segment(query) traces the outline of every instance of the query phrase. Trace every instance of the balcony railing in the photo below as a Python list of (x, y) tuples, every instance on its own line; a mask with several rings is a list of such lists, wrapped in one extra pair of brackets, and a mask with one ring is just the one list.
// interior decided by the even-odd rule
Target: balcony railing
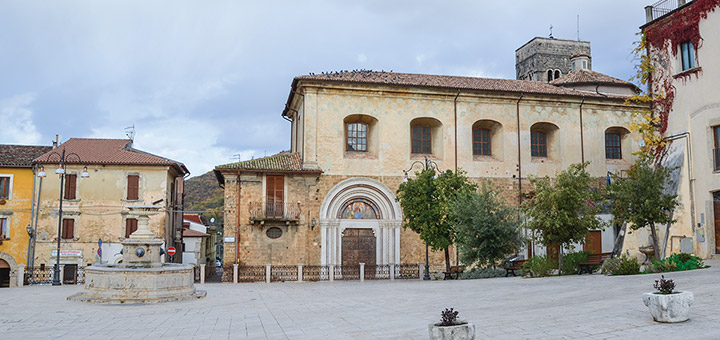
[(282, 221), (288, 221), (295, 222), (299, 221), (301, 212), (300, 203), (278, 202), (280, 203), (254, 202), (250, 202), (249, 206), (250, 220), (251, 222), (271, 220)]
[(659, 18), (668, 13), (692, 1), (693, 0), (660, 0), (653, 4), (645, 7), (646, 13), (646, 22), (649, 22)]
[(713, 170), (716, 171), (720, 171), (720, 148), (717, 148), (713, 150)]

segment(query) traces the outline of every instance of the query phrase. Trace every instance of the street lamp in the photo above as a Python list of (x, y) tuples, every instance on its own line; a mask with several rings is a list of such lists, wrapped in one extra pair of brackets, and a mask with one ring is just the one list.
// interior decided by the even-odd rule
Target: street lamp
[[(414, 165), (419, 165), (423, 166), (423, 171), (431, 169), (435, 172), (439, 172), (439, 168), (437, 164), (433, 161), (425, 157), (424, 162), (416, 161), (412, 163), (409, 169), (403, 170), (405, 177), (403, 182), (408, 182), (408, 173), (416, 166)], [(426, 240), (426, 257), (424, 275), (423, 280), (430, 280), (429, 269), (429, 246)], [(437, 174), (432, 178), (437, 179)]]
[[(57, 286), (61, 285), (60, 272), (60, 251), (61, 243), (62, 221), (62, 210), (64, 194), (64, 185), (66, 160), (72, 156), (76, 157), (78, 164), (82, 162), (78, 154), (71, 152), (66, 155), (65, 148), (59, 153), (54, 151), (49, 154), (46, 160), (46, 164), (54, 154), (60, 158), (58, 167), (55, 172), (60, 178), (60, 197), (59, 201), (58, 224), (57, 244), (56, 263), (54, 270), (52, 285)], [(89, 176), (87, 166), (84, 166), (81, 174), (81, 178), (88, 178)], [(42, 165), (38, 174), (39, 178), (47, 176)]]

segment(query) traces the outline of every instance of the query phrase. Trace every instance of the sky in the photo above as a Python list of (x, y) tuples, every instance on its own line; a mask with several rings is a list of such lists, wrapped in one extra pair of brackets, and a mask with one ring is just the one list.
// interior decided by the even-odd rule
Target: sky
[(126, 138), (126, 128), (134, 126), (135, 148), (183, 162), (196, 177), (218, 165), (270, 155), (290, 148), (290, 123), (280, 117), (295, 75), (354, 69), (515, 79), (515, 50), (536, 36), (547, 37), (551, 32), (558, 39), (578, 39), (577, 18), (579, 14), (580, 39), (591, 42), (593, 70), (628, 81), (634, 75), (633, 43), (644, 20), (644, 7), (651, 2), (620, 0), (591, 1), (573, 0), (540, 1), (388, 0), (219, 1), (147, 0), (66, 1), (4, 0), (0, 2), (0, 144), (50, 145), (58, 133), (63, 141), (73, 137), (100, 138)]

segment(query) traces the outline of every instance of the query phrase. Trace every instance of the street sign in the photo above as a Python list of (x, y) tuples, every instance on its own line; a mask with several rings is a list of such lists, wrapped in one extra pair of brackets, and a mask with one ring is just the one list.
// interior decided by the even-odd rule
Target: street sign
[(175, 247), (169, 247), (167, 250), (168, 255), (170, 255), (171, 256), (176, 254), (176, 250)]

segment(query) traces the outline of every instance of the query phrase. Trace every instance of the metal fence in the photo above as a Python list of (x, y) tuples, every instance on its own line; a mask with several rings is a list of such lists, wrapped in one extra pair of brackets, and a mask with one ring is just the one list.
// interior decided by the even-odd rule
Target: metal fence
[(249, 202), (249, 212), (251, 220), (286, 220), (295, 221), (299, 220), (302, 210), (299, 203), (283, 202)]
[(326, 266), (314, 265), (310, 265), (306, 266), (303, 266), (302, 270), (303, 278), (302, 276), (303, 281), (325, 281), (329, 280), (330, 275), (329, 274), (329, 266), (325, 265)]
[(661, 0), (647, 7), (651, 9), (652, 20), (659, 18), (668, 13), (692, 1), (693, 0)]
[[(237, 266), (237, 282), (267, 282), (269, 277), (269, 282), (323, 281), (346, 280), (382, 280), (403, 279), (419, 279), (421, 275), (422, 265), (418, 264), (402, 264), (393, 265), (388, 264), (378, 265), (338, 265), (334, 266), (326, 265), (277, 265), (267, 266)], [(234, 282), (235, 268), (231, 265), (223, 268), (222, 282)], [(364, 275), (361, 279), (361, 270)]]
[(266, 266), (238, 266), (238, 282), (261, 282), (265, 281), (266, 270)]
[(40, 284), (51, 284), (53, 279), (53, 266), (48, 266), (46, 267), (32, 267), (26, 268), (24, 282), (25, 285)]
[(298, 271), (299, 267), (296, 265), (280, 265), (276, 266), (271, 266), (270, 274), (271, 272), (270, 278), (271, 282), (298, 281)]

